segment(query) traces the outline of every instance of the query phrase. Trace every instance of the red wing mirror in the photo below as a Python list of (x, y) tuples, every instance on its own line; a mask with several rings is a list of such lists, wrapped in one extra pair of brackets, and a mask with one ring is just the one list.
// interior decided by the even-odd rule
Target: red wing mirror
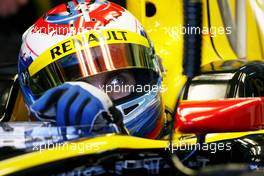
[(206, 134), (209, 133), (232, 132), (252, 131), (255, 130), (263, 129), (264, 123), (264, 98), (241, 98), (237, 99), (227, 99), (208, 101), (183, 101), (178, 109), (178, 113), (177, 120), (175, 126), (178, 130), (184, 133)]

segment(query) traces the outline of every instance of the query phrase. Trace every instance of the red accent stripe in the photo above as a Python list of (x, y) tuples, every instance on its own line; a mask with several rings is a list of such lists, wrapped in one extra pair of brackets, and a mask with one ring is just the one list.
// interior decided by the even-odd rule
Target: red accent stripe
[(26, 41), (26, 46), (30, 51), (31, 53), (38, 57), (39, 55), (35, 53), (31, 47), (29, 46), (27, 42)]
[(209, 133), (232, 132), (237, 132), (250, 131), (264, 129), (264, 97), (259, 97), (255, 98), (247, 98), (229, 99), (205, 101), (183, 101), (178, 109), (177, 122), (175, 126), (178, 130), (184, 133), (188, 133), (205, 134)]

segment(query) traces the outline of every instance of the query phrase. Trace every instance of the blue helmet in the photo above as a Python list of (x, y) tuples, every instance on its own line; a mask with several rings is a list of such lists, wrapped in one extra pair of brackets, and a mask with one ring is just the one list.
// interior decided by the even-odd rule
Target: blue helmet
[(84, 81), (93, 85), (101, 89), (106, 92), (124, 116), (124, 122), (132, 135), (144, 137), (157, 138), (163, 127), (164, 106), (162, 102), (161, 89), (161, 76), (159, 64), (152, 45), (139, 21), (133, 15), (123, 8), (113, 3), (102, 0), (98, 1), (84, 0), (74, 0), (64, 4), (60, 5), (50, 10), (25, 32), (21, 49), (19, 56), (18, 69), (19, 80), (25, 103), (29, 106), (33, 103), (45, 92), (51, 88), (55, 87), (69, 81)]

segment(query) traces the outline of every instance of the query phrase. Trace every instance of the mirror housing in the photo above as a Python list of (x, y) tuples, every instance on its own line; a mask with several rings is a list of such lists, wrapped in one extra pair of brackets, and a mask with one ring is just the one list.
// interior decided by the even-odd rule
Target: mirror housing
[(263, 129), (264, 123), (264, 98), (259, 97), (257, 98), (251, 98), (227, 99), (204, 101), (182, 101), (178, 109), (177, 116), (177, 120), (175, 126), (176, 129), (183, 133), (194, 133), (199, 135), (202, 134), (214, 133), (229, 132), (238, 132), (251, 131)]

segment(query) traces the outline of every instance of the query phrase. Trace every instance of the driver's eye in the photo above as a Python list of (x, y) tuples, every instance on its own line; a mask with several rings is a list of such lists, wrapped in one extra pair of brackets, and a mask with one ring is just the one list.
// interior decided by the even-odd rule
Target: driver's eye
[(106, 85), (115, 86), (122, 86), (126, 85), (127, 81), (126, 82), (126, 78), (122, 77), (124, 76), (119, 75), (117, 76), (116, 76), (106, 82)]
[(105, 90), (107, 94), (108, 94), (111, 99), (116, 100), (120, 98), (126, 97), (132, 93), (131, 90), (132, 88), (130, 87), (135, 85), (135, 81), (134, 77), (130, 74), (126, 73), (121, 73), (117, 75), (115, 75), (107, 79), (104, 84)]
[(127, 96), (131, 94), (135, 89), (136, 81), (134, 75), (128, 72), (120, 72), (122, 73), (108, 74), (102, 74), (87, 78), (83, 81), (85, 81), (100, 89), (106, 93), (107, 93), (109, 97), (113, 100), (116, 100)]

